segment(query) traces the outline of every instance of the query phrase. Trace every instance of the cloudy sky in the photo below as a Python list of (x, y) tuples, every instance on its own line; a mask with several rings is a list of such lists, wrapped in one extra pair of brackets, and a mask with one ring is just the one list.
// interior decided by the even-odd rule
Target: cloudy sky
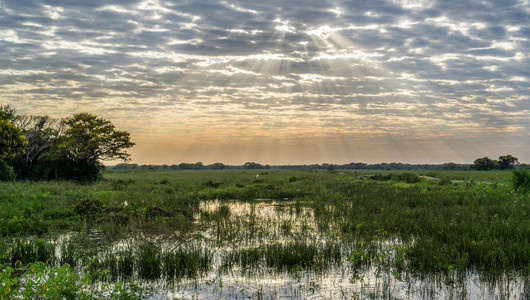
[(131, 151), (133, 162), (143, 164), (192, 162), (241, 164), (247, 161), (271, 164), (378, 162), (441, 163), (449, 161), (471, 163), (477, 157), (512, 154), (524, 162), (530, 162), (530, 0), (455, 1), (403, 0), (307, 0), (301, 1), (279, 0), (179, 0), (167, 1), (97, 0), (85, 1), (63, 0), (1, 0), (0, 5), (0, 104), (10, 104), (23, 114), (45, 114), (60, 118), (79, 112), (89, 112), (110, 120), (120, 129), (129, 131), (136, 145)]

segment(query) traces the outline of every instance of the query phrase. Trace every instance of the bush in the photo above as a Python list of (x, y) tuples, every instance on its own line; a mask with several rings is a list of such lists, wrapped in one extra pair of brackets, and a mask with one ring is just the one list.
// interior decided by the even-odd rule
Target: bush
[(74, 206), (74, 212), (79, 215), (86, 219), (92, 219), (97, 216), (101, 214), (103, 211), (103, 203), (98, 199), (91, 199), (87, 198), (82, 200)]
[(408, 172), (405, 172), (401, 174), (400, 173), (399, 177), (401, 181), (411, 184), (412, 183), (416, 183), (420, 181), (420, 178), (416, 174)]
[(11, 181), (15, 180), (15, 174), (12, 167), (8, 165), (3, 161), (0, 161), (0, 181)]
[(523, 192), (526, 192), (530, 191), (530, 174), (529, 170), (525, 169), (517, 169), (512, 171), (512, 173), (511, 182), (514, 188), (514, 189), (519, 190)]

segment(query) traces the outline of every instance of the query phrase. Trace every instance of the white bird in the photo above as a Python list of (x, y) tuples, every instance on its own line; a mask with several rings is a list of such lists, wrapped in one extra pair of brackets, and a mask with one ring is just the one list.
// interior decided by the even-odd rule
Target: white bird
[(256, 177), (257, 180), (259, 178), (259, 174), (257, 174)]

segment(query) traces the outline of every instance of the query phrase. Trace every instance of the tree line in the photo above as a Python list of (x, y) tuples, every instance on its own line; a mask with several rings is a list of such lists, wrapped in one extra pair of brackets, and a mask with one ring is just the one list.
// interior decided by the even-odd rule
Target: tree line
[(479, 170), (490, 170), (497, 169), (501, 170), (514, 168), (518, 163), (518, 158), (508, 154), (509, 155), (499, 156), (499, 160), (493, 160), (488, 157), (479, 158), (474, 161), (474, 169)]
[[(173, 170), (219, 170), (228, 169), (232, 170), (236, 169), (259, 169), (266, 170), (275, 169), (279, 170), (284, 169), (315, 170), (481, 170), (504, 169), (513, 168), (516, 166), (519, 168), (528, 168), (528, 164), (521, 164), (517, 163), (517, 158), (513, 158), (516, 160), (509, 163), (500, 164), (495, 160), (492, 168), (482, 168), (481, 163), (469, 164), (460, 164), (452, 162), (440, 164), (418, 164), (396, 163), (386, 163), (370, 164), (357, 162), (353, 162), (346, 164), (328, 164), (330, 163), (316, 164), (286, 165), (265, 165), (253, 162), (247, 162), (241, 165), (232, 165), (220, 163), (215, 163), (207, 165), (201, 162), (193, 163), (185, 163), (166, 165), (139, 164), (129, 163), (121, 163), (107, 168), (112, 169), (150, 169)], [(508, 155), (509, 158), (514, 156)]]
[(80, 181), (94, 181), (101, 178), (103, 168), (102, 160), (120, 160), (129, 161), (130, 155), (125, 151), (134, 145), (128, 132), (116, 130), (111, 122), (88, 113), (79, 113), (63, 119), (55, 119), (48, 116), (18, 115), (15, 109), (8, 106), (0, 106), (0, 180), (29, 179), (45, 180), (60, 179), (68, 179)]

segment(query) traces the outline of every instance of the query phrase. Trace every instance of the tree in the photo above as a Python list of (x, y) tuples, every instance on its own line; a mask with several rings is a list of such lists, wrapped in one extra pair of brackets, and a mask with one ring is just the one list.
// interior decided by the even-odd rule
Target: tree
[(492, 160), (487, 157), (482, 157), (484, 158), (479, 158), (474, 161), (474, 168), (477, 170), (490, 170), (494, 168), (495, 166), (495, 161)]
[(12, 165), (7, 162), (15, 158), (17, 152), (22, 151), (27, 143), (19, 128), (16, 127), (10, 119), (12, 119), (14, 115), (14, 110), (10, 109), (9, 106), (1, 106), (0, 109), (0, 180), (13, 180), (15, 176)]
[(0, 119), (2, 119), (12, 121), (14, 120), (16, 113), (16, 109), (13, 108), (8, 105), (0, 105)]
[(518, 162), (518, 158), (515, 157), (509, 154), (508, 155), (502, 156), (499, 157), (498, 164), (500, 169), (502, 169), (513, 168)]
[(225, 167), (226, 166), (222, 163), (216, 163), (209, 165), (210, 169), (217, 170), (223, 170)]
[(73, 163), (75, 177), (80, 180), (95, 180), (100, 174), (102, 167), (100, 160), (121, 160), (128, 161), (130, 156), (125, 150), (132, 147), (134, 143), (130, 141), (130, 133), (123, 131), (117, 131), (111, 122), (87, 113), (79, 113), (62, 121), (66, 129), (63, 135), (58, 138), (57, 151), (65, 155), (68, 160)]
[(244, 162), (243, 168), (246, 169), (256, 169), (256, 163), (252, 162), (246, 162), (245, 164)]
[(447, 162), (449, 163), (444, 163), (443, 165), (443, 169), (448, 170), (455, 170), (459, 167), (458, 166), (456, 163), (452, 162)]
[(24, 153), (22, 153), (21, 158), (22, 162), (19, 163), (24, 170), (19, 172), (26, 176), (32, 174), (34, 167), (38, 162), (41, 156), (51, 149), (56, 140), (62, 132), (64, 127), (61, 122), (48, 116), (19, 115), (15, 117), (15, 122), (22, 131), (23, 134), (28, 142), (24, 149)]
[(62, 121), (66, 128), (64, 134), (59, 144), (59, 148), (65, 150), (69, 159), (75, 162), (82, 163), (91, 163), (103, 160), (121, 160), (128, 161), (131, 155), (123, 150), (128, 149), (135, 145), (130, 139), (130, 133), (123, 131), (117, 131), (111, 122), (97, 117), (87, 113), (80, 113)]

